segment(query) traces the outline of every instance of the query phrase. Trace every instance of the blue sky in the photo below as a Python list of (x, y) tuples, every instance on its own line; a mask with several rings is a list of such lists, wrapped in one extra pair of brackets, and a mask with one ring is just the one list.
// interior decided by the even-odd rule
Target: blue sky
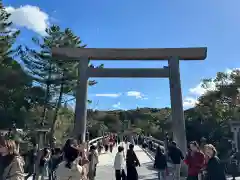
[[(90, 47), (125, 48), (147, 48), (176, 47), (191, 47), (208, 46), (208, 58), (204, 61), (197, 61), (181, 62), (181, 74), (183, 97), (185, 109), (192, 106), (195, 100), (204, 91), (198, 86), (203, 78), (215, 77), (216, 72), (240, 67), (240, 58), (239, 44), (240, 40), (240, 0), (234, 0), (229, 1), (223, 0), (203, 0), (199, 1), (191, 0), (183, 0), (179, 1), (167, 0), (101, 0), (73, 0), (69, 1), (61, 0), (53, 0), (49, 1), (43, 0), (5, 0), (4, 2), (13, 15), (12, 19), (16, 26), (23, 31), (17, 43), (23, 43), (31, 46), (31, 37), (35, 35), (42, 34), (44, 27), (48, 24), (57, 24), (64, 28), (69, 27)], [(130, 109), (138, 107), (164, 107), (170, 105), (169, 84), (168, 79), (130, 79), (111, 78), (107, 79), (95, 79), (99, 82), (96, 86), (89, 88), (89, 99), (93, 100), (92, 108), (111, 109), (115, 108)], [(98, 63), (104, 63), (105, 67), (129, 67), (133, 68), (146, 67), (161, 67), (168, 64), (166, 61), (162, 62), (143, 62), (137, 61), (131, 62), (121, 61), (109, 62), (103, 61)]]

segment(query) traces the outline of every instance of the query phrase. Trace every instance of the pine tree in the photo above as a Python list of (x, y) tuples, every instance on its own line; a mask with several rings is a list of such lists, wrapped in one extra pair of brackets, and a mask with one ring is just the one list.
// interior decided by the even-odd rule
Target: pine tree
[(16, 39), (20, 33), (20, 31), (12, 28), (12, 22), (9, 22), (9, 18), (11, 14), (7, 13), (6, 9), (5, 9), (1, 0), (0, 1), (0, 62), (1, 66), (4, 60), (4, 64), (5, 63), (10, 60), (11, 60), (11, 57), (16, 50), (16, 48), (14, 51), (12, 47), (16, 40)]
[[(19, 127), (24, 127), (26, 120), (26, 113), (31, 107), (31, 102), (35, 101), (38, 99), (36, 95), (33, 97), (31, 93), (32, 89), (32, 78), (26, 74), (20, 64), (14, 59), (19, 52), (20, 47), (14, 47), (14, 44), (17, 38), (20, 33), (20, 31), (13, 28), (12, 24), (9, 20), (10, 15), (6, 10), (3, 5), (2, 1), (0, 1), (0, 62), (0, 119), (1, 119), (0, 123), (1, 128), (11, 127), (13, 122)], [(34, 89), (37, 90), (37, 88)]]
[[(37, 82), (46, 88), (46, 98), (44, 110), (43, 115), (43, 122), (46, 115), (47, 109), (50, 103), (55, 109), (54, 117), (53, 117), (51, 129), (52, 130), (51, 135), (55, 134), (54, 133), (54, 127), (56, 123), (57, 119), (58, 112), (64, 100), (65, 95), (70, 95), (75, 96), (75, 90), (77, 83), (77, 62), (70, 61), (65, 61), (62, 59), (57, 59), (52, 57), (51, 52), (51, 47), (64, 47), (83, 48), (87, 45), (82, 45), (81, 39), (77, 36), (68, 28), (62, 31), (59, 26), (54, 25), (46, 30), (47, 35), (41, 39), (33, 38), (33, 42), (40, 48), (40, 51), (30, 49), (26, 47), (24, 51), (22, 51), (22, 59), (25, 64), (28, 71), (35, 79)], [(96, 84), (96, 81), (90, 81), (88, 85), (92, 85)]]

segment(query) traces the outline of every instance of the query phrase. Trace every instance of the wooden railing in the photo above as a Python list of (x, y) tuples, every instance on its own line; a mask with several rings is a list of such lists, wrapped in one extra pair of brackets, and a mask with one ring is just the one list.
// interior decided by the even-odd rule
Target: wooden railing
[(106, 136), (100, 136), (102, 137), (98, 137), (93, 139), (88, 142), (91, 146), (92, 145), (98, 142), (99, 141), (100, 141)]
[[(144, 136), (144, 138), (146, 141), (148, 145), (148, 149), (152, 151), (156, 151), (157, 147), (160, 146), (160, 148), (164, 150), (165, 152), (165, 142), (152, 137), (150, 137)], [(152, 142), (152, 148), (150, 148), (149, 143), (151, 140)]]
[(88, 142), (89, 145), (95, 145), (99, 142), (97, 141), (100, 141), (105, 137), (107, 136), (100, 136), (102, 137), (98, 137), (93, 139)]

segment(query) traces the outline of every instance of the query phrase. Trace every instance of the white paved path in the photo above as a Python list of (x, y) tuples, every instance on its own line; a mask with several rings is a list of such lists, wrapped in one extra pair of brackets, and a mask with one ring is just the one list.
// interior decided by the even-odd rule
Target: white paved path
[[(157, 174), (156, 170), (153, 169), (153, 158), (151, 154), (144, 152), (142, 148), (138, 146), (136, 146), (135, 145), (134, 150), (140, 162), (141, 166), (142, 167), (137, 167), (137, 169), (139, 176), (139, 180), (157, 180)], [(115, 180), (115, 174), (113, 166), (115, 154), (117, 153), (117, 147), (115, 147), (112, 153), (108, 152), (109, 153), (104, 153), (99, 156), (99, 163), (97, 167), (97, 169), (96, 180)], [(168, 176), (167, 180), (172, 180), (172, 178)], [(236, 180), (240, 180), (240, 177), (237, 177)], [(126, 147), (125, 144), (122, 143), (124, 148)], [(233, 178), (228, 178), (226, 179), (230, 180)], [(184, 179), (186, 178), (182, 178), (180, 179)], [(126, 169), (125, 172), (127, 173)]]
[[(117, 152), (117, 147), (115, 147), (112, 153), (108, 152), (109, 153), (104, 153), (99, 156), (99, 163), (97, 167), (96, 180), (104, 180), (108, 179), (109, 180), (114, 180), (115, 178), (115, 171), (113, 167), (114, 159), (115, 155)], [(139, 180), (153, 180), (157, 179), (157, 175), (155, 170), (151, 167), (153, 167), (153, 163), (149, 156), (138, 146), (135, 146), (134, 149), (136, 154), (139, 159), (141, 166), (142, 167), (137, 167), (137, 169), (139, 176)], [(124, 146), (125, 148), (125, 143)]]

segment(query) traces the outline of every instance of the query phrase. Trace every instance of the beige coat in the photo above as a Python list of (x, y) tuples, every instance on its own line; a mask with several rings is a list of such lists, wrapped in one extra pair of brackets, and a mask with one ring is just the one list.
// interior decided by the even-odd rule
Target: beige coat
[(16, 156), (10, 164), (4, 169), (3, 176), (3, 180), (24, 180), (24, 169), (23, 167), (25, 163), (24, 162), (23, 158), (19, 156)]
[(82, 180), (85, 173), (84, 170), (84, 168), (78, 164), (79, 160), (78, 159), (74, 161), (71, 169), (70, 169), (66, 167), (66, 163), (64, 160), (63, 162), (59, 164), (58, 168), (56, 170), (56, 175), (58, 180)]
[(99, 162), (97, 153), (96, 152), (95, 150), (94, 152), (90, 153), (92, 154), (91, 159), (89, 159), (90, 162), (89, 163), (88, 176), (90, 180), (94, 178), (96, 174), (96, 167)]

